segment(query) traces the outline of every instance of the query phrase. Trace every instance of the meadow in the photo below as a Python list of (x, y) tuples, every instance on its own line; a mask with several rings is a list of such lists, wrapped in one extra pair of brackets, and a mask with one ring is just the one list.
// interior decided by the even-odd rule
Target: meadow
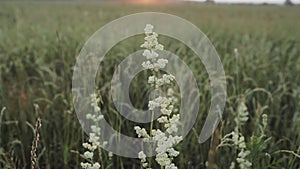
[[(238, 129), (244, 136), (247, 149), (252, 152), (246, 157), (252, 164), (252, 169), (269, 168), (284, 168), (295, 169), (300, 168), (300, 23), (300, 6), (266, 6), (231, 5), (179, 4), (158, 4), (154, 5), (84, 2), (0, 2), (0, 111), (0, 168), (30, 168), (32, 143), (35, 133), (36, 118), (41, 117), (42, 125), (38, 131), (40, 135), (37, 148), (37, 168), (47, 169), (62, 168), (80, 168), (80, 163), (84, 160), (81, 154), (85, 151), (82, 145), (87, 139), (75, 114), (71, 90), (73, 70), (77, 55), (87, 39), (102, 26), (122, 16), (138, 12), (151, 11), (170, 13), (186, 19), (200, 28), (211, 41), (220, 56), (226, 74), (227, 88), (227, 98), (223, 118), (212, 138), (201, 145), (197, 140), (210, 105), (210, 96), (209, 79), (201, 62), (181, 43), (174, 41), (168, 41), (167, 37), (162, 37), (161, 41), (167, 49), (180, 56), (191, 67), (201, 89), (201, 102), (199, 114), (193, 129), (176, 147), (180, 154), (175, 161), (179, 169), (220, 168), (229, 168), (238, 155), (237, 150), (229, 146), (220, 146), (226, 135), (234, 130), (237, 125), (235, 120), (239, 113), (239, 105), (247, 106), (247, 120)], [(114, 109), (109, 93), (110, 81), (115, 67), (125, 56), (138, 49), (143, 39), (139, 36), (121, 42), (108, 53), (107, 59), (100, 68), (97, 78), (97, 85), (102, 98), (99, 105), (105, 115), (105, 119), (128, 135), (135, 136), (134, 124), (122, 117), (118, 116)], [(101, 168), (120, 169), (134, 169), (141, 168), (140, 160), (114, 156), (110, 157), (108, 152), (102, 149)], [(141, 108), (145, 107), (143, 100), (147, 94), (143, 86), (134, 82), (131, 86), (131, 94), (134, 105)], [(267, 115), (267, 121), (262, 121), (263, 114)], [(153, 168), (160, 168), (154, 164)]]

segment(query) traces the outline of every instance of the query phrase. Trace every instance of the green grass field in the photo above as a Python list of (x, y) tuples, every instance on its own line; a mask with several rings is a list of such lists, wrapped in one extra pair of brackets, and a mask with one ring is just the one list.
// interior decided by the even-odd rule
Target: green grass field
[[(184, 45), (173, 41), (169, 43), (166, 37), (162, 37), (165, 47), (179, 56), (191, 67), (201, 89), (201, 102), (199, 115), (194, 128), (184, 140), (176, 148), (181, 152), (175, 161), (179, 169), (220, 168), (228, 168), (237, 155), (233, 148), (228, 147), (216, 148), (222, 138), (234, 129), (234, 120), (239, 102), (243, 97), (249, 113), (249, 119), (241, 129), (246, 140), (247, 147), (251, 152), (249, 159), (252, 163), (252, 169), (269, 168), (286, 168), (295, 169), (300, 168), (300, 61), (300, 6), (282, 6), (212, 5), (194, 4), (134, 5), (127, 4), (86, 2), (88, 3), (46, 2), (0, 2), (0, 108), (7, 107), (0, 115), (0, 168), (30, 168), (31, 147), (34, 136), (33, 128), (37, 117), (41, 117), (42, 123), (37, 151), (39, 168), (80, 168), (80, 162), (85, 160), (80, 156), (84, 151), (82, 144), (87, 138), (83, 132), (79, 123), (73, 107), (71, 88), (73, 68), (76, 62), (76, 57), (87, 39), (102, 26), (113, 20), (125, 15), (145, 11), (165, 12), (179, 16), (188, 20), (197, 26), (208, 36), (221, 58), (227, 78), (227, 99), (223, 119), (212, 138), (202, 144), (198, 144), (198, 137), (210, 105), (210, 97), (209, 80), (204, 68)], [(124, 133), (134, 136), (133, 124), (125, 119), (114, 115), (111, 99), (109, 93), (109, 83), (115, 66), (128, 54), (134, 52), (127, 48), (138, 49), (141, 42), (140, 36), (120, 43), (108, 53), (108, 59), (103, 62), (105, 66), (101, 67), (97, 82), (103, 101), (100, 106), (107, 120), (113, 125), (121, 128)], [(122, 168), (135, 169), (140, 168), (140, 161), (136, 159), (131, 159), (115, 156), (109, 161), (108, 152), (103, 150), (101, 164), (103, 168), (117, 169)], [(145, 103), (139, 101), (146, 95), (142, 85), (132, 84), (132, 90), (133, 102), (138, 106), (143, 107)], [(264, 138), (260, 139), (259, 126), (262, 114), (268, 114), (268, 122)], [(237, 61), (234, 52), (235, 47), (240, 53)], [(35, 110), (34, 104), (39, 105), (39, 109)], [(101, 71), (108, 74), (103, 75)]]

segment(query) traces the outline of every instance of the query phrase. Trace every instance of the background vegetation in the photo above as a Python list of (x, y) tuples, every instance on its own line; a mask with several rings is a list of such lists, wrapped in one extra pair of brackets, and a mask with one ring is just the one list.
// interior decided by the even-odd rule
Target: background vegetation
[[(79, 168), (82, 159), (79, 154), (84, 151), (81, 145), (86, 137), (82, 131), (73, 108), (71, 90), (72, 69), (75, 64), (76, 57), (84, 43), (93, 33), (108, 22), (128, 14), (145, 11), (158, 11), (174, 14), (184, 18), (198, 26), (208, 37), (216, 48), (221, 58), (227, 78), (228, 92), (228, 97), (223, 119), (217, 130), (213, 139), (202, 144), (198, 144), (198, 137), (210, 103), (209, 81), (201, 63), (194, 60), (193, 54), (180, 43), (170, 43), (162, 37), (162, 43), (166, 48), (182, 57), (193, 70), (202, 94), (199, 116), (194, 128), (181, 144), (177, 146), (181, 153), (176, 162), (179, 168), (205, 168), (208, 160), (218, 168), (229, 168), (231, 162), (234, 158), (231, 148), (215, 149), (222, 137), (234, 129), (234, 117), (238, 103), (243, 97), (248, 108), (249, 114), (249, 119), (243, 129), (243, 133), (246, 138), (247, 146), (256, 154), (252, 154), (251, 159), (254, 164), (253, 168), (290, 168), (294, 169), (300, 167), (300, 159), (295, 155), (300, 153), (300, 36), (300, 7), (271, 6), (215, 5), (191, 4), (135, 5), (112, 3), (60, 3), (1, 2), (0, 7), (0, 108), (7, 107), (0, 115), (0, 168), (30, 168), (30, 151), (34, 134), (32, 129), (37, 117), (41, 117), (42, 121), (38, 151), (38, 163), (40, 168)], [(109, 52), (107, 58), (99, 71), (98, 84), (103, 100), (102, 109), (111, 125), (121, 125), (122, 130), (129, 135), (134, 135), (132, 124), (117, 116), (112, 109), (111, 99), (107, 93), (109, 89), (109, 82), (115, 65), (131, 52), (128, 48), (138, 49), (143, 39), (139, 37), (121, 43)], [(268, 125), (266, 134), (270, 140), (264, 145), (258, 144), (254, 138), (262, 113), (268, 114)], [(139, 159), (128, 159), (114, 156), (111, 168), (140, 168)], [(141, 85), (133, 84), (131, 92), (134, 104), (143, 107), (143, 102), (139, 102), (140, 93), (147, 94)], [(102, 164), (106, 165), (108, 158), (105, 151)], [(236, 60), (234, 48), (238, 48), (239, 56)], [(34, 104), (39, 105), (39, 109), (35, 110)], [(271, 157), (263, 156), (267, 152)], [(288, 150), (292, 152), (285, 152), (279, 150)], [(100, 74), (105, 71), (109, 74)]]

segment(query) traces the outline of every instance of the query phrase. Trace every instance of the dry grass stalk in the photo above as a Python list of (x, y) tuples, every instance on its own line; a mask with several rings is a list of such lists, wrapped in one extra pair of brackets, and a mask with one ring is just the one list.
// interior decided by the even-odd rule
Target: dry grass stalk
[(37, 151), (40, 134), (39, 136), (39, 130), (41, 126), (42, 125), (41, 120), (40, 118), (37, 118), (37, 120), (35, 124), (34, 137), (33, 142), (32, 140), (31, 156), (31, 169), (35, 169), (37, 164), (37, 153), (36, 153)]

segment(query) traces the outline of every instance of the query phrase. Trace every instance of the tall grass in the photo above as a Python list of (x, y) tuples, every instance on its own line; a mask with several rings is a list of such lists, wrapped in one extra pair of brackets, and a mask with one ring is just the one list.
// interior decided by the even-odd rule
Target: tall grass
[[(220, 55), (227, 77), (227, 89), (228, 95), (223, 120), (218, 129), (219, 133), (212, 138), (219, 140), (234, 129), (234, 117), (233, 112), (237, 109), (240, 98), (236, 91), (241, 95), (246, 96), (244, 100), (249, 112), (249, 119), (245, 125), (243, 135), (247, 138), (251, 138), (262, 114), (268, 114), (268, 120), (267, 135), (271, 138), (265, 149), (271, 156), (269, 168), (299, 168), (300, 126), (300, 77), (298, 73), (300, 69), (300, 21), (300, 7), (259, 6), (243, 6), (179, 4), (158, 6), (148, 6), (105, 3), (7, 3), (1, 2), (0, 10), (0, 105), (7, 108), (1, 119), (0, 156), (0, 168), (30, 168), (30, 153), (33, 134), (26, 122), (34, 124), (36, 117), (33, 104), (38, 104), (43, 125), (40, 130), (40, 144), (45, 150), (38, 160), (40, 168), (79, 168), (82, 159), (78, 152), (83, 152), (82, 144), (86, 137), (82, 131), (73, 108), (71, 90), (72, 69), (75, 63), (76, 56), (87, 38), (100, 27), (112, 20), (130, 13), (145, 11), (158, 11), (172, 13), (187, 19), (199, 27), (211, 40)], [(230, 166), (233, 159), (230, 149), (222, 149), (214, 150), (214, 157), (209, 156), (210, 145), (214, 144), (214, 140), (208, 141), (202, 145), (198, 144), (198, 136), (210, 105), (210, 89), (208, 77), (202, 64), (186, 46), (174, 40), (170, 40), (166, 37), (160, 41), (166, 48), (181, 57), (191, 67), (201, 91), (201, 102), (199, 115), (193, 131), (176, 148), (181, 152), (176, 161), (178, 168), (205, 168), (208, 158), (214, 158), (214, 165), (220, 168)], [(113, 104), (109, 94), (109, 84), (115, 65), (121, 62), (123, 58), (132, 52), (129, 48), (137, 50), (143, 39), (139, 36), (120, 43), (110, 51), (98, 70), (97, 81), (98, 87), (103, 97), (101, 108), (108, 122), (130, 136), (135, 137), (135, 133), (131, 130), (135, 124), (118, 115), (113, 108)], [(131, 87), (131, 95), (134, 105), (141, 108), (145, 107), (143, 100), (148, 93), (140, 84), (132, 82)], [(139, 160), (113, 156), (111, 168), (140, 168)], [(239, 48), (239, 57), (238, 61), (239, 73), (236, 72), (236, 61), (233, 48)], [(103, 167), (108, 159), (107, 153), (103, 153)], [(255, 166), (264, 167), (260, 161), (255, 161)], [(141, 73), (140, 78), (147, 77)]]

